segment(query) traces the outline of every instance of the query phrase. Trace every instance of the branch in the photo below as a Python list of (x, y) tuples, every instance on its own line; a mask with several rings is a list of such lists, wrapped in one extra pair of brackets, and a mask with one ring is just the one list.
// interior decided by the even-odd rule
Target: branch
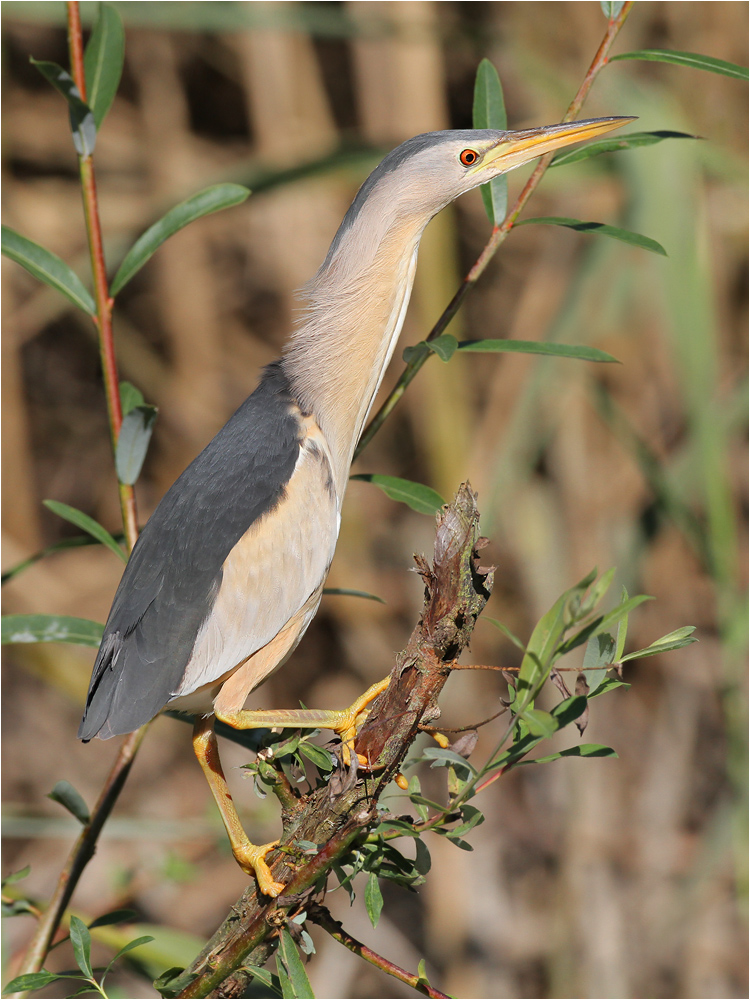
[(425, 996), (449, 1000), (448, 995), (441, 992), (428, 984), (418, 975), (406, 972), (394, 963), (380, 955), (351, 936), (343, 927), (341, 923), (335, 920), (327, 908), (318, 904), (313, 904), (308, 911), (309, 919), (317, 924), (352, 952), (388, 974), (412, 987), (416, 991)]
[[(276, 946), (276, 930), (286, 924), (287, 916), (308, 905), (308, 900), (323, 888), (328, 872), (378, 820), (377, 803), (418, 734), (420, 723), (434, 721), (440, 714), (436, 701), (450, 672), (452, 663), (469, 641), (475, 622), (490, 595), (494, 572), (478, 566), (477, 551), (481, 546), (475, 495), (465, 483), (452, 503), (444, 508), (438, 517), (433, 566), (423, 556), (416, 559), (426, 590), (422, 615), (404, 651), (397, 658), (388, 688), (375, 702), (357, 740), (356, 751), (371, 763), (367, 768), (334, 773), (332, 780), (298, 799), (293, 810), (284, 810), (280, 857), (272, 867), (274, 878), (287, 884), (285, 894), (274, 900), (259, 896), (253, 882), (191, 966), (169, 985), (170, 994), (181, 997), (240, 996), (252, 974), (239, 968), (245, 962), (262, 966)], [(320, 845), (317, 855), (310, 857), (294, 848), (299, 839)]]
[[(473, 287), (505, 239), (531, 196), (539, 184), (555, 153), (550, 152), (540, 159), (521, 193), (501, 224), (494, 227), (489, 240), (425, 340), (431, 341), (442, 335), (456, 314), (464, 298)], [(609, 52), (633, 5), (633, 0), (626, 0), (618, 16), (609, 21), (604, 37), (577, 93), (561, 121), (566, 122), (572, 121), (578, 115), (595, 79), (606, 64)], [(355, 460), (367, 446), (400, 400), (409, 384), (430, 355), (425, 354), (416, 357), (406, 365), (396, 384), (362, 434), (354, 455)]]

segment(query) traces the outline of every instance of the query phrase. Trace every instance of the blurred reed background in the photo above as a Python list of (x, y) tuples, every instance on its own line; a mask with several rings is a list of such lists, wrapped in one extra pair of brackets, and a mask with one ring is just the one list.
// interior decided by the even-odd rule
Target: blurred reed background
[[(741, 81), (671, 66), (615, 62), (598, 79), (584, 114), (638, 114), (637, 130), (672, 129), (702, 135), (550, 171), (527, 214), (568, 216), (623, 225), (661, 241), (669, 258), (549, 226), (514, 231), (453, 326), (454, 334), (590, 343), (619, 357), (619, 367), (509, 356), (431, 361), (354, 471), (384, 472), (426, 482), (447, 496), (467, 477), (477, 491), (498, 579), (489, 612), (524, 637), (558, 594), (594, 567), (618, 566), (616, 585), (657, 597), (631, 616), (631, 649), (684, 624), (698, 625), (699, 644), (628, 669), (632, 689), (594, 701), (586, 739), (615, 746), (620, 760), (570, 760), (514, 771), (482, 795), (487, 822), (473, 832), (473, 854), (433, 837), (433, 870), (418, 895), (386, 885), (386, 906), (377, 931), (340, 891), (327, 900), (352, 933), (407, 969), (425, 957), (434, 983), (457, 997), (745, 997), (745, 707), (746, 90)], [(607, 26), (598, 3), (130, 3), (118, 4), (128, 29), (124, 82), (97, 144), (96, 165), (109, 261), (170, 205), (217, 179), (246, 182), (256, 191), (244, 206), (202, 220), (168, 242), (118, 299), (115, 326), (121, 371), (161, 412), (137, 495), (142, 523), (177, 475), (254, 387), (259, 367), (277, 356), (295, 318), (295, 290), (314, 273), (355, 190), (385, 150), (419, 131), (470, 126), (473, 78), (481, 57), (492, 59), (504, 83), (510, 128), (557, 122), (575, 92)], [(74, 531), (39, 505), (44, 497), (72, 503), (117, 532), (119, 519), (94, 330), (60, 297), (5, 260), (2, 404), (4, 566)], [(228, 853), (183, 724), (159, 719), (74, 901), (86, 917), (126, 904), (157, 926), (168, 964), (185, 963), (239, 894), (245, 881)], [(343, 705), (388, 670), (418, 616), (422, 587), (410, 568), (412, 551), (431, 551), (434, 525), (363, 483), (353, 483), (329, 584), (382, 594), (388, 604), (329, 596), (293, 659), (253, 698), (254, 705)], [(94, 652), (52, 645), (10, 648), (4, 667), (4, 873), (31, 864), (26, 891), (47, 898), (76, 831), (45, 794), (63, 777), (93, 803), (116, 750), (113, 743), (81, 745), (74, 739)], [(28, 55), (67, 64), (63, 3), (3, 4), (4, 221), (86, 273), (85, 238), (75, 162), (63, 103), (28, 62)], [(664, 46), (746, 63), (747, 4), (731, 2), (637, 3), (615, 51)], [(85, 548), (50, 557), (7, 584), (6, 611), (61, 613), (104, 621), (122, 568), (105, 549)], [(425, 337), (489, 234), (476, 191), (430, 224), (402, 344)], [(310, 975), (317, 996), (354, 998), (414, 995), (318, 933)], [(443, 700), (445, 725), (473, 723), (489, 715), (504, 687), (495, 674), (455, 675)], [(275, 802), (259, 802), (234, 770), (240, 808), (253, 838), (271, 839), (279, 827)], [(478, 623), (472, 661), (516, 665), (519, 653), (489, 625)], [(17, 917), (7, 924), (6, 958), (24, 947), (33, 918)], [(125, 979), (118, 996), (157, 995), (143, 981)], [(246, 759), (235, 746), (223, 748), (229, 768)], [(481, 730), (480, 760), (498, 733)], [(512, 197), (529, 170), (510, 175)]]

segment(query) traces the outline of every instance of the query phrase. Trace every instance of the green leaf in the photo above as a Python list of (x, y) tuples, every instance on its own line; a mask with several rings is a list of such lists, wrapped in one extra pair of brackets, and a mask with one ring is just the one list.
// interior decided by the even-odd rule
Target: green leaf
[(54, 62), (36, 60), (31, 57), (30, 61), (39, 71), (64, 97), (68, 105), (70, 124), (75, 149), (80, 156), (87, 158), (93, 153), (96, 141), (97, 130), (94, 116), (89, 106), (82, 100), (80, 92), (70, 74)]
[[(0, 578), (0, 582), (4, 584), (49, 554), (67, 549), (92, 545), (100, 543), (88, 535), (84, 535), (64, 539), (43, 549), (5, 571)], [(116, 542), (125, 542), (124, 535), (114, 536)]]
[(300, 742), (298, 748), (299, 752), (305, 756), (321, 770), (327, 773), (333, 770), (334, 763), (332, 755), (323, 748), (308, 742)]
[(621, 658), (620, 662), (647, 657), (682, 648), (699, 640), (691, 637), (695, 630), (695, 626), (686, 626), (664, 636), (647, 647), (627, 654)]
[(125, 417), (130, 411), (138, 406), (143, 406), (145, 402), (143, 395), (137, 388), (127, 381), (121, 381), (119, 386), (122, 416)]
[(89, 979), (93, 978), (93, 972), (90, 959), (91, 937), (88, 929), (84, 923), (77, 916), (72, 915), (70, 919), (70, 939), (73, 949), (76, 962), (82, 973)]
[(632, 686), (613, 677), (605, 680), (594, 692), (590, 692), (588, 696), (589, 698), (596, 697), (618, 688), (623, 688), (627, 690)]
[(434, 353), (444, 362), (448, 362), (455, 352), (458, 346), (458, 341), (450, 334), (443, 334), (438, 337), (425, 342), (429, 350)]
[(279, 936), (279, 947), (277, 957), (277, 969), (282, 990), (282, 997), (287, 998), (315, 998), (303, 964), (293, 939), (288, 930), (282, 929)]
[(604, 574), (591, 587), (588, 594), (583, 601), (581, 607), (581, 616), (584, 617), (594, 610), (608, 591), (613, 579), (616, 569), (613, 567)]
[(251, 964), (243, 963), (241, 970), (250, 972), (254, 978), (268, 988), (274, 991), (280, 996), (282, 995), (281, 986), (278, 976), (274, 975), (267, 970)]
[(452, 837), (461, 837), (477, 826), (482, 824), (485, 820), (484, 814), (477, 808), (470, 805), (463, 805), (460, 809), (463, 822), (449, 832)]
[(116, 448), (115, 463), (118, 480), (125, 485), (133, 485), (139, 476), (149, 445), (158, 411), (156, 407), (148, 405), (139, 405), (130, 410), (122, 422)]
[[(491, 129), (503, 131), (507, 129), (507, 118), (501, 81), (493, 64), (486, 58), (481, 61), (476, 75), (473, 104), (473, 128), (478, 129)], [(504, 219), (507, 209), (508, 192), (506, 175), (500, 175), (480, 188), (486, 211), (490, 222), (495, 226)]]
[(654, 61), (674, 64), (725, 75), (733, 78), (745, 80), (749, 80), (749, 73), (746, 67), (712, 57), (696, 53), (659, 49), (647, 49), (624, 53), (609, 57), (608, 61), (612, 62), (624, 60)]
[(637, 132), (592, 142), (579, 148), (562, 151), (551, 161), (550, 167), (566, 165), (610, 152), (653, 145), (669, 139), (688, 139), (699, 140), (699, 136), (677, 131), (663, 130), (648, 132)]
[(55, 974), (43, 969), (38, 972), (21, 975), (8, 982), (3, 990), (3, 993), (29, 992), (28, 991), (40, 989), (58, 980), (59, 977)]
[(92, 316), (96, 316), (96, 306), (93, 298), (73, 270), (56, 255), (22, 236), (11, 228), (2, 225), (2, 253), (22, 266), (36, 278), (54, 288), (80, 309)]
[(600, 4), (603, 11), (608, 20), (611, 21), (615, 19), (619, 14), (624, 4), (624, 0), (600, 0)]
[(133, 940), (125, 944), (116, 954), (107, 967), (107, 971), (109, 971), (116, 961), (125, 954), (143, 945), (155, 940), (154, 936), (150, 935), (144, 935)]
[(2, 629), (0, 641), (4, 644), (9, 643), (62, 642), (98, 648), (101, 643), (103, 632), (103, 625), (86, 619), (55, 615), (39, 614), (17, 614), (3, 616), (1, 621)]
[(589, 694), (593, 693), (603, 682), (606, 677), (608, 667), (613, 663), (616, 647), (615, 640), (607, 633), (600, 633), (590, 638), (587, 645), (582, 666), (585, 674), (589, 689)]
[(119, 85), (123, 67), (125, 42), (123, 24), (117, 9), (111, 3), (99, 3), (98, 16), (85, 51), (84, 60), (87, 100), (93, 114), (96, 128), (100, 127), (112, 103)]
[(420, 875), (425, 876), (428, 874), (431, 868), (431, 858), (429, 850), (423, 840), (417, 838), (415, 842), (416, 855), (414, 864), (415, 868)]
[(421, 341), (416, 344), (404, 349), (402, 357), (407, 364), (420, 361), (430, 353), (436, 354), (443, 361), (448, 363), (458, 346), (458, 341), (450, 334), (443, 334), (438, 337), (428, 341)]
[(444, 766), (452, 766), (458, 769), (462, 769), (476, 778), (477, 773), (476, 769), (468, 761), (453, 750), (436, 747), (427, 747), (423, 753), (423, 757), (432, 761), (431, 767)]
[[(617, 627), (616, 644), (616, 648), (613, 662), (620, 663), (622, 658), (627, 635), (628, 625), (628, 613), (621, 617)], [(627, 602), (628, 598), (628, 594), (627, 589), (623, 586), (621, 594), (621, 603)]]
[(31, 871), (31, 866), (27, 864), (27, 866), (2, 878), (2, 887), (18, 883), (28, 877)]
[(376, 874), (370, 871), (364, 894), (366, 910), (373, 928), (377, 926), (383, 906), (383, 897)]
[(90, 930), (99, 927), (113, 925), (119, 923), (130, 923), (138, 919), (138, 915), (135, 910), (127, 909), (117, 909), (102, 915), (94, 920), (88, 925)]
[(56, 783), (52, 791), (47, 794), (47, 798), (57, 802), (65, 808), (83, 825), (87, 825), (90, 819), (90, 815), (89, 810), (83, 798), (70, 782), (62, 780)]
[(81, 528), (116, 554), (123, 562), (127, 562), (128, 556), (114, 538), (103, 526), (81, 511), (64, 503), (52, 500), (44, 500), (42, 504), (60, 517)]
[(481, 621), (487, 622), (495, 627), (513, 643), (516, 647), (525, 652), (525, 646), (508, 627), (498, 620), (483, 615), (480, 620)]
[(633, 598), (629, 598), (624, 600), (607, 614), (603, 616), (596, 630), (595, 634), (608, 631), (632, 610), (648, 600), (654, 600), (650, 595), (638, 595)]
[(569, 618), (572, 607), (579, 607), (583, 595), (596, 578), (596, 570), (592, 570), (584, 579), (561, 595), (552, 607), (539, 621), (533, 631), (519, 671), (518, 686), (519, 697), (524, 696), (523, 710), (532, 707), (528, 700), (534, 697), (534, 690), (547, 676), (554, 661), (554, 654), (569, 623)]
[(581, 744), (543, 757), (519, 762), (519, 766), (530, 764), (538, 764), (545, 763), (562, 758), (571, 757), (594, 757), (617, 758), (618, 756), (614, 750), (608, 746), (595, 744)]
[(435, 515), (445, 503), (444, 499), (433, 489), (425, 485), (397, 477), (377, 474), (358, 474), (350, 476), (350, 480), (355, 480), (369, 482), (379, 487), (390, 499), (407, 504), (411, 509), (424, 514)]
[(619, 363), (617, 359), (605, 352), (591, 347), (578, 345), (568, 345), (556, 343), (520, 340), (500, 339), (486, 339), (473, 341), (468, 340), (459, 342), (458, 349), (463, 352), (482, 353), (516, 353), (553, 356), (605, 363)]
[(323, 588), (323, 594), (329, 596), (346, 596), (357, 597), (374, 601), (382, 604), (386, 604), (385, 600), (378, 596), (364, 591), (346, 588)]
[(526, 709), (518, 714), (528, 726), (529, 734), (534, 737), (549, 738), (556, 732), (558, 727), (555, 720), (551, 714), (545, 711), (537, 709)]
[(176, 206), (146, 231), (135, 243), (122, 262), (111, 284), (111, 295), (115, 296), (125, 285), (145, 264), (156, 251), (168, 238), (193, 221), (208, 214), (240, 204), (246, 200), (250, 193), (249, 189), (238, 184), (226, 183), (208, 187)]
[(591, 222), (562, 217), (540, 217), (538, 218), (526, 219), (516, 223), (517, 226), (531, 224), (548, 224), (566, 227), (585, 234), (598, 234), (607, 236), (660, 255), (667, 256), (666, 250), (656, 241), (641, 234), (617, 227), (597, 222)]

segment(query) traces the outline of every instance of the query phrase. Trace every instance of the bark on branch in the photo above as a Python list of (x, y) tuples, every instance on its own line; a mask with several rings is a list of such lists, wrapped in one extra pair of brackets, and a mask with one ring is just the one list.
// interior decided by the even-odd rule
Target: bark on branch
[[(405, 650), (397, 658), (388, 688), (375, 702), (357, 740), (356, 750), (370, 762), (369, 768), (336, 772), (328, 784), (296, 799), (281, 793), (283, 830), (281, 848), (272, 867), (273, 877), (287, 884), (286, 893), (274, 900), (258, 895), (254, 884), (248, 887), (190, 968), (169, 984), (170, 995), (181, 997), (225, 997), (242, 996), (250, 975), (242, 970), (243, 963), (262, 966), (276, 946), (278, 929), (286, 925), (288, 917), (311, 903), (332, 865), (349, 852), (377, 820), (377, 800), (399, 768), (422, 723), (433, 722), (440, 713), (436, 702), (456, 657), (468, 645), (473, 628), (492, 591), (493, 569), (479, 567), (477, 552), (485, 541), (479, 538), (479, 516), (474, 492), (465, 483), (438, 517), (433, 565), (417, 556), (417, 568), (426, 586), (423, 612)], [(312, 858), (294, 850), (294, 844), (302, 839), (322, 846)]]

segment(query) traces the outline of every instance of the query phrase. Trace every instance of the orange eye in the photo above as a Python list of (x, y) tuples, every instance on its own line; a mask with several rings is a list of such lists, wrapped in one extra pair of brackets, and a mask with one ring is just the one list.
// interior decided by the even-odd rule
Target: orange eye
[(471, 149), (465, 149), (460, 154), (459, 158), (461, 163), (465, 166), (471, 166), (478, 160), (478, 156), (477, 152)]

